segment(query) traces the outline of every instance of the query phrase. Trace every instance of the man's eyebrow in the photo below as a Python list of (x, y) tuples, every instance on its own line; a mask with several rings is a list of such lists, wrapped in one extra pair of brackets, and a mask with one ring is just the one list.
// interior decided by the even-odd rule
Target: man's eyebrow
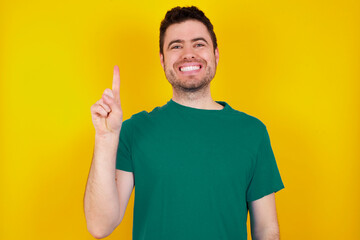
[(183, 40), (178, 39), (171, 41), (168, 45), (168, 47), (169, 49), (171, 45), (175, 43), (182, 43), (185, 41)]
[(208, 44), (208, 42), (202, 37), (197, 37), (199, 38), (195, 38), (190, 41), (194, 42), (199, 41), (201, 40)]
[[(183, 40), (178, 39), (170, 41), (170, 43), (168, 45), (168, 50), (172, 44), (177, 43), (182, 43), (186, 42)], [(206, 38), (200, 37), (196, 38), (195, 38), (191, 40), (191, 42), (202, 41), (203, 41), (207, 44), (209, 43), (204, 39)]]

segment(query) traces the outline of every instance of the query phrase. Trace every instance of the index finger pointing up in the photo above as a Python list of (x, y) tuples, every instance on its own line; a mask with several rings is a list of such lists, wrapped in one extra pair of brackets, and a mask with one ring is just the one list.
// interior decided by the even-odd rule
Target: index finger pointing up
[(120, 82), (119, 67), (116, 65), (115, 65), (113, 74), (113, 78), (112, 89), (115, 101), (115, 102), (120, 103)]

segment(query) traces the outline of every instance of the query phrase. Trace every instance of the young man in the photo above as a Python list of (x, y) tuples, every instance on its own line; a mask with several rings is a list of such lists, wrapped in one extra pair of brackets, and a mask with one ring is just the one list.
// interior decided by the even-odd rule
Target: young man
[(133, 235), (133, 240), (221, 240), (247, 239), (246, 225), (248, 209), (250, 213), (252, 239), (279, 239), (279, 234), (274, 193), (284, 188), (271, 147), (269, 138), (265, 125), (258, 119), (230, 107), (226, 102), (213, 100), (210, 91), (210, 82), (214, 78), (219, 58), (219, 53), (213, 26), (203, 12), (195, 7), (177, 8), (168, 11), (160, 26), (160, 60), (166, 76), (173, 89), (173, 97), (164, 106), (155, 108), (150, 112), (142, 111), (123, 122), (120, 100), (120, 85), (119, 70), (115, 66), (112, 90), (106, 89), (102, 97), (91, 109), (93, 123), (96, 129), (94, 154), (84, 199), (84, 206), (88, 229), (94, 237), (101, 238), (110, 234), (121, 222), (132, 191), (136, 184), (135, 193)]

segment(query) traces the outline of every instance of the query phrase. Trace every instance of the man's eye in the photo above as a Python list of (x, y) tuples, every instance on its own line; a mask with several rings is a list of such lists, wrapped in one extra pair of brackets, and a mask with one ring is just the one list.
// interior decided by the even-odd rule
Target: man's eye
[(174, 45), (176, 46), (171, 47), (171, 49), (179, 49), (181, 47), (178, 45)]
[(205, 45), (201, 43), (198, 43), (194, 46), (199, 47), (201, 47)]

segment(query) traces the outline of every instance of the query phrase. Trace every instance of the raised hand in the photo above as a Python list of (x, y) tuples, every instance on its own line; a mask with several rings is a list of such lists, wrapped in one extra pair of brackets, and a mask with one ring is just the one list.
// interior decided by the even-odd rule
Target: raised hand
[(115, 66), (113, 76), (112, 90), (106, 88), (103, 93), (102, 98), (95, 103), (95, 104), (91, 106), (91, 112), (93, 124), (97, 135), (115, 134), (119, 134), (122, 124), (123, 113), (122, 112), (120, 98), (120, 79), (119, 70), (118, 66)]

